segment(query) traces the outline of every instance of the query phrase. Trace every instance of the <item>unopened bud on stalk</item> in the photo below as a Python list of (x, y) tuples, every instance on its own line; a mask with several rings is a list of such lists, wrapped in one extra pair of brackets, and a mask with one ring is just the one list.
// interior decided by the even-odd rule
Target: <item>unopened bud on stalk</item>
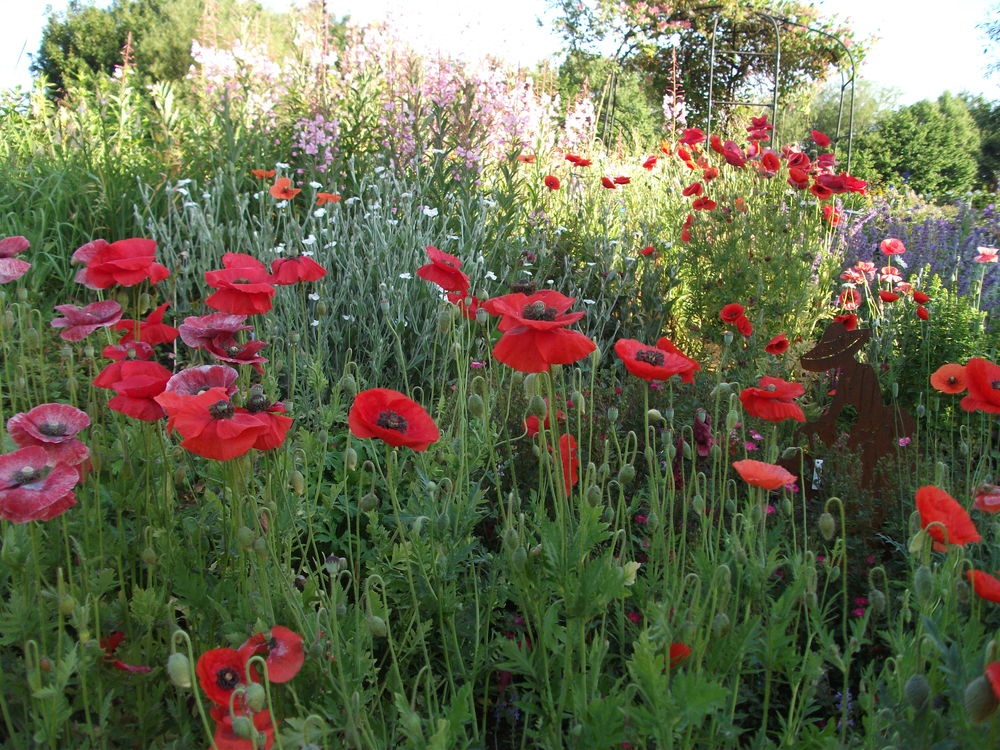
[(914, 576), (914, 590), (918, 600), (922, 604), (926, 604), (934, 597), (934, 584), (932, 570), (926, 565), (921, 565), (916, 570)]
[(995, 711), (998, 705), (998, 700), (989, 681), (985, 675), (980, 675), (966, 687), (964, 695), (964, 703), (967, 714), (973, 723), (977, 724), (986, 721)]
[(647, 418), (650, 423), (665, 423), (666, 421), (663, 415), (657, 408), (652, 408), (647, 411)]
[(818, 519), (818, 524), (821, 535), (826, 541), (830, 541), (835, 537), (837, 527), (836, 520), (833, 515), (828, 512), (823, 512)]
[(682, 441), (682, 454), (685, 460), (692, 461), (694, 455), (691, 446), (687, 441)]
[(321, 320), (328, 316), (329, 310), (327, 303), (322, 300), (316, 303), (315, 310), (316, 318)]
[(366, 622), (370, 632), (375, 638), (383, 638), (387, 636), (388, 630), (386, 623), (383, 618), (373, 615), (368, 615), (366, 618)]
[(724, 638), (731, 631), (731, 620), (725, 612), (718, 612), (713, 620), (712, 627), (712, 632), (713, 638), (718, 639)]
[(363, 512), (368, 512), (374, 510), (378, 504), (378, 496), (373, 492), (368, 492), (359, 500), (359, 509)]
[(922, 674), (918, 673), (911, 676), (904, 685), (904, 694), (908, 703), (917, 711), (920, 712), (926, 708), (930, 699), (930, 687), (926, 677)]
[(877, 615), (884, 615), (887, 605), (886, 595), (880, 590), (875, 588), (871, 588), (868, 594), (868, 597), (872, 611)]
[(254, 546), (255, 536), (252, 530), (246, 526), (241, 526), (237, 531), (236, 537), (237, 543), (241, 549), (248, 550)]
[(543, 398), (540, 395), (536, 394), (530, 398), (528, 406), (528, 413), (542, 420), (546, 417), (548, 410), (547, 406)]
[(439, 335), (445, 335), (451, 330), (453, 321), (451, 316), (447, 310), (443, 310), (438, 312), (436, 330)]
[(142, 550), (141, 557), (142, 562), (148, 566), (153, 566), (157, 564), (158, 560), (158, 556), (155, 550), (151, 547), (147, 547)]
[(704, 515), (706, 508), (706, 503), (704, 498), (701, 494), (697, 493), (692, 498), (691, 507), (694, 512), (699, 515)]
[(346, 374), (341, 377), (339, 383), (340, 387), (347, 395), (352, 397), (356, 395), (358, 391), (357, 383), (354, 377), (350, 374)]
[(166, 666), (166, 670), (169, 678), (173, 685), (180, 689), (189, 689), (192, 685), (192, 678), (190, 662), (187, 656), (180, 652), (173, 652), (168, 658)]
[(245, 701), (248, 708), (255, 713), (263, 710), (266, 705), (266, 690), (261, 684), (253, 682), (249, 684), (246, 689), (245, 696)]
[(301, 471), (297, 470), (293, 470), (289, 476), (289, 482), (294, 493), (299, 496), (303, 495), (305, 490), (305, 478)]
[(740, 418), (739, 412), (735, 409), (731, 409), (727, 412), (726, 421), (726, 432), (731, 433), (739, 422)]
[(483, 418), (485, 414), (485, 405), (481, 396), (476, 393), (472, 393), (468, 398), (467, 406), (469, 414), (473, 417), (479, 419)]
[(357, 467), (359, 457), (357, 451), (352, 447), (347, 447), (344, 452), (344, 462), (345, 468), (349, 471), (354, 471)]
[(269, 556), (269, 552), (266, 539), (263, 537), (259, 537), (253, 541), (253, 550), (257, 557), (262, 560), (266, 560)]
[(596, 485), (590, 485), (587, 490), (586, 495), (587, 502), (593, 507), (597, 507), (602, 501), (602, 494), (600, 488)]
[(623, 464), (620, 468), (618, 474), (618, 482), (624, 485), (630, 483), (635, 479), (636, 471), (632, 464)]
[(519, 571), (523, 570), (527, 562), (528, 557), (528, 553), (526, 549), (523, 545), (519, 545), (513, 549), (511, 557), (511, 563), (515, 570)]

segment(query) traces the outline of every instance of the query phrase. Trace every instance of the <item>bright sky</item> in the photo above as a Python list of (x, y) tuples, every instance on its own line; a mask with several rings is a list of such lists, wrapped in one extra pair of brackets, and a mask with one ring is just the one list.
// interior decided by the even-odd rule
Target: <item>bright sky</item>
[[(860, 37), (878, 37), (860, 74), (863, 79), (900, 91), (899, 104), (909, 104), (922, 99), (934, 99), (944, 91), (976, 93), (1000, 102), (1000, 73), (986, 79), (985, 35), (976, 26), (1000, 14), (1000, 0), (950, 0), (946, 9), (939, 4), (899, 0), (817, 0), (821, 9), (848, 19)], [(395, 26), (419, 49), (440, 50), (465, 57), (487, 52), (527, 66), (558, 53), (559, 41), (536, 22), (547, 15), (545, 0), (503, 0), (489, 3), (464, 0), (327, 0), (328, 11), (339, 17), (347, 14), (360, 23), (392, 16)], [(0, 88), (30, 85), (29, 55), (37, 51), (48, 8), (63, 10), (68, 0), (7, 0), (4, 16), (6, 42), (0, 46)], [(294, 5), (296, 0), (262, 0), (266, 6), (279, 9)], [(96, 0), (105, 7), (111, 0)]]

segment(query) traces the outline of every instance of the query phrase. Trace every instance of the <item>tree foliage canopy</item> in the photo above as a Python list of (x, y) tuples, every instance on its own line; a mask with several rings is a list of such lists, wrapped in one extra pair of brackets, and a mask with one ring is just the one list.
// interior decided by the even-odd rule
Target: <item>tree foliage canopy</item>
[[(833, 68), (849, 65), (852, 54), (856, 64), (863, 55), (863, 48), (856, 44), (851, 31), (832, 18), (823, 19), (811, 3), (794, 0), (722, 0), (711, 4), (698, 0), (681, 0), (658, 4), (637, 0), (548, 0), (558, 14), (557, 26), (570, 50), (597, 51), (615, 60), (625, 69), (641, 72), (649, 89), (661, 96), (666, 92), (682, 93), (689, 109), (700, 120), (707, 114), (710, 89), (713, 102), (720, 112), (731, 106), (724, 103), (753, 103), (776, 85), (779, 97), (794, 95), (807, 83), (824, 80)], [(711, 49), (714, 38), (716, 55), (713, 72)], [(675, 60), (679, 71), (679, 81), (672, 76)], [(780, 44), (780, 60), (775, 56)]]

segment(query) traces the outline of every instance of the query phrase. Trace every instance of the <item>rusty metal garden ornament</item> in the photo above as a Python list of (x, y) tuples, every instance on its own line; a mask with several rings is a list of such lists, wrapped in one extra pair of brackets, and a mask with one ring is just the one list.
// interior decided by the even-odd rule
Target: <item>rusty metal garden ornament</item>
[(856, 418), (847, 435), (847, 447), (858, 454), (862, 468), (861, 485), (868, 488), (885, 484), (885, 475), (876, 476), (875, 469), (879, 460), (895, 451), (900, 438), (911, 436), (916, 428), (914, 420), (906, 410), (899, 407), (884, 405), (877, 375), (871, 364), (859, 362), (855, 357), (871, 337), (871, 329), (848, 330), (842, 323), (833, 322), (826, 328), (820, 341), (800, 358), (803, 369), (814, 372), (839, 371), (833, 400), (828, 409), (822, 416), (803, 425), (799, 430), (805, 434), (816, 437), (831, 448), (838, 439), (838, 420), (848, 405), (856, 410)]

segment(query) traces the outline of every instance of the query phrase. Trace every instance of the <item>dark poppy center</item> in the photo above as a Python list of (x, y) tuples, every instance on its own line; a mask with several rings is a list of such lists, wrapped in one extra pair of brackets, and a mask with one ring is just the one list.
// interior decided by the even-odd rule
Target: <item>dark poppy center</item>
[(991, 386), (993, 390), (1000, 390), (1000, 380), (994, 380), (996, 381), (992, 381)]
[(557, 310), (551, 306), (546, 306), (543, 301), (538, 300), (525, 306), (522, 313), (523, 317), (528, 320), (549, 321), (555, 321), (557, 314)]
[(247, 284), (252, 283), (251, 280), (244, 278), (237, 278), (232, 281), (233, 284)]
[(662, 366), (666, 360), (664, 354), (661, 350), (655, 349), (643, 349), (636, 352), (635, 357), (637, 361), (649, 364), (655, 366)]
[(226, 353), (231, 357), (235, 357), (239, 354), (242, 349), (242, 347), (238, 345), (234, 344), (226, 347)]
[(38, 479), (41, 475), (41, 470), (30, 466), (25, 466), (13, 473), (12, 479), (15, 485), (24, 485), (32, 482)]
[(221, 400), (216, 402), (208, 407), (209, 414), (215, 419), (227, 419), (232, 418), (235, 412), (232, 403), (226, 400)]
[(246, 409), (252, 413), (257, 413), (266, 411), (271, 405), (266, 395), (260, 391), (254, 391), (246, 401)]
[(377, 418), (376, 423), (379, 427), (405, 433), (408, 427), (408, 423), (406, 419), (397, 412), (388, 409), (380, 412)]
[[(948, 385), (955, 385), (959, 382), (957, 377), (953, 376), (950, 376), (946, 381)], [(994, 382), (994, 387), (996, 387), (996, 385)]]
[(216, 683), (221, 689), (229, 691), (235, 689), (240, 683), (241, 674), (236, 669), (230, 666), (226, 666), (218, 670), (216, 674)]
[(51, 421), (39, 423), (38, 429), (41, 434), (50, 437), (61, 437), (67, 435), (67, 425), (64, 423)]

